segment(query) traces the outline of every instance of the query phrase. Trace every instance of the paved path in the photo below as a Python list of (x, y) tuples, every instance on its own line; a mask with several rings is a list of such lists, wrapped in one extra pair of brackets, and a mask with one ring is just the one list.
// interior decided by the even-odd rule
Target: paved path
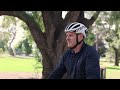
[(42, 74), (41, 73), (37, 73), (25, 72), (0, 72), (0, 79), (41, 79)]

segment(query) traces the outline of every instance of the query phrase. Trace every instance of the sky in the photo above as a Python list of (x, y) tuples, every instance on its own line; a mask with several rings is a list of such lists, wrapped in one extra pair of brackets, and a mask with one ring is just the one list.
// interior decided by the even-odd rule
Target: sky
[(62, 14), (62, 18), (65, 18), (65, 16), (67, 13), (67, 11), (63, 11)]

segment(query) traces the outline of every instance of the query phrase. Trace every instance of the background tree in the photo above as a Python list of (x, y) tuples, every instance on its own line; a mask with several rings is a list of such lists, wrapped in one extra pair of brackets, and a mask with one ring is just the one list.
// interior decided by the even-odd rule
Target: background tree
[(96, 21), (93, 25), (92, 27), (95, 29), (93, 30), (97, 38), (97, 43), (94, 44), (99, 47), (97, 47), (100, 54), (102, 50), (102, 53), (105, 53), (107, 50), (106, 56), (109, 52), (110, 60), (112, 59), (110, 58), (114, 58), (115, 64), (117, 67), (119, 64), (119, 52), (120, 54), (119, 49), (120, 45), (119, 41), (120, 43), (119, 36), (120, 38), (119, 34), (119, 30), (120, 26), (119, 28), (120, 18), (119, 16), (120, 12), (118, 11), (102, 11)]
[(32, 44), (31, 46), (28, 39), (26, 39), (22, 42), (23, 44), (23, 51), (25, 52), (26, 56), (27, 56), (32, 53)]
[(72, 22), (76, 21), (80, 22), (84, 24), (89, 28), (94, 22), (97, 18), (100, 12), (99, 11), (95, 12), (91, 18), (89, 19), (85, 18), (84, 13), (84, 11), (69, 11), (66, 15), (64, 19), (62, 17), (62, 11), (41, 11), (41, 15), (40, 13), (35, 14), (40, 16), (38, 17), (42, 17), (41, 18), (45, 27), (45, 31), (41, 28), (40, 23), (38, 23), (33, 15), (34, 12), (27, 12), (21, 11), (23, 12), (15, 11), (0, 11), (0, 15), (6, 15), (13, 16), (17, 17), (25, 22), (29, 29), (42, 55), (43, 59), (42, 63), (43, 65), (43, 73), (42, 71), (43, 78), (47, 78), (54, 68), (55, 66), (58, 62), (64, 51), (66, 46), (65, 39), (64, 29), (66, 25)]
[(3, 52), (7, 51), (7, 45), (10, 35), (8, 32), (4, 31), (0, 31), (0, 48), (1, 48)]
[[(119, 56), (120, 46), (120, 11), (112, 11), (110, 14), (109, 22), (110, 26), (109, 28), (111, 31), (111, 32), (107, 38), (108, 42), (110, 42), (110, 46), (113, 48), (115, 55), (115, 66), (119, 66), (119, 58), (120, 54)], [(114, 25), (114, 29), (113, 27)]]
[(16, 30), (16, 24), (18, 19), (12, 16), (11, 17), (7, 16), (4, 16), (2, 24), (2, 26), (4, 29), (8, 29), (9, 33), (10, 31), (11, 36), (8, 43), (8, 50), (10, 54), (10, 55), (14, 56), (15, 55), (13, 50), (12, 45), (13, 41), (15, 40), (17, 28)]

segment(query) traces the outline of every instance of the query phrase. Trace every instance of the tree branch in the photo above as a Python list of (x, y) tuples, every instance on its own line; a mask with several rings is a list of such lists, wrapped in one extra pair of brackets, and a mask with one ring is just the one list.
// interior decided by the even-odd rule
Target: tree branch
[[(64, 37), (64, 29), (66, 26), (67, 25), (72, 22), (78, 21), (77, 20), (79, 16), (80, 12), (81, 11), (69, 11), (66, 16), (61, 25), (61, 26), (63, 29), (59, 31), (59, 35), (61, 35), (59, 37)], [(60, 39), (61, 38), (59, 38), (59, 39)]]
[(79, 18), (78, 16), (77, 22), (83, 23), (84, 21), (84, 11), (80, 11)]
[(77, 21), (78, 17), (79, 17), (80, 11), (69, 11), (66, 15), (65, 20), (64, 18), (64, 22), (65, 26), (70, 23), (73, 22)]
[(62, 15), (62, 11), (50, 11), (50, 15), (52, 19), (53, 24), (54, 22), (55, 27), (57, 27), (62, 21), (63, 20)]
[(100, 11), (96, 11), (96, 13), (94, 13), (94, 15), (90, 18), (92, 19), (87, 19), (85, 23), (88, 28), (91, 26), (92, 26), (92, 25), (95, 21), (100, 13)]
[(50, 11), (42, 11), (43, 20), (45, 27), (45, 35), (47, 43), (48, 48), (53, 48), (54, 37), (54, 33), (56, 28), (53, 22), (53, 19), (52, 19)]
[(60, 24), (61, 24), (63, 19), (62, 18), (62, 11), (42, 11), (43, 18), (44, 24), (45, 22), (46, 32), (45, 33), (47, 41), (48, 44), (47, 44), (49, 48), (54, 48), (55, 44), (54, 46), (55, 42), (54, 44), (56, 37), (55, 39), (56, 35), (56, 31), (58, 34), (59, 29), (60, 28), (58, 28)]
[(35, 22), (34, 18), (33, 18), (29, 15), (27, 14), (23, 11), (0, 11), (0, 16), (3, 15), (7, 15), (17, 17), (25, 22), (30, 30), (31, 33), (36, 43), (36, 44), (40, 43), (42, 44), (38, 45), (38, 47), (43, 48), (45, 47), (45, 42), (44, 38), (45, 40), (44, 35), (41, 30), (38, 24), (36, 23), (38, 22)]

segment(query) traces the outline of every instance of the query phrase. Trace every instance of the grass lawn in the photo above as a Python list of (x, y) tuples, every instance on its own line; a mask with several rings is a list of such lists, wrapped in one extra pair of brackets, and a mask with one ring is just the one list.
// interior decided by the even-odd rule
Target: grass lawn
[[(42, 72), (42, 65), (40, 62), (36, 62), (38, 61), (34, 59), (36, 58), (28, 57), (18, 57), (6, 56), (2, 55), (2, 57), (0, 54), (0, 72)], [(114, 62), (109, 62), (106, 60), (101, 60), (100, 63), (101, 66), (105, 66), (106, 68), (106, 79), (120, 79), (120, 66), (114, 66)]]
[[(0, 56), (0, 72), (41, 72), (42, 70), (42, 64), (38, 62), (36, 62), (38, 61), (34, 59), (36, 58), (28, 57), (19, 57), (5, 56)], [(38, 67), (40, 68), (37, 68)]]
[(120, 66), (114, 66), (114, 62), (108, 62), (108, 60), (102, 60), (100, 63), (101, 66), (105, 66), (106, 68), (106, 79), (120, 79)]

